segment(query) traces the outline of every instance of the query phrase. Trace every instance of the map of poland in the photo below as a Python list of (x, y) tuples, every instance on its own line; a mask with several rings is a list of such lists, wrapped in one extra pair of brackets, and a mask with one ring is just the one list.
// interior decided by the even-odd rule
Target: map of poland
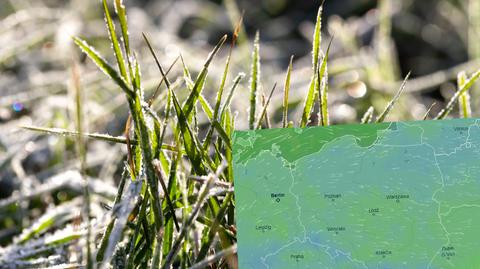
[(472, 119), (407, 122), (322, 127), (278, 129), (251, 131), (236, 131), (234, 137), (234, 177), (237, 215), (239, 268), (369, 268), (480, 268), (479, 244), (480, 240), (480, 120)]

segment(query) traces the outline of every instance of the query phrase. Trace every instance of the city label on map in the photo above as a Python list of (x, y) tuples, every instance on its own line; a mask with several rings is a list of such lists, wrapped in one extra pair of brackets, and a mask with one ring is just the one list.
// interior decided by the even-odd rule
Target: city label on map
[(342, 194), (338, 193), (334, 194), (324, 194), (324, 198), (327, 199), (331, 200), (333, 202), (341, 198), (342, 198)]
[(285, 193), (271, 193), (270, 195), (272, 199), (275, 199), (273, 200), (278, 203), (282, 200), (280, 199), (285, 197)]
[(255, 230), (260, 231), (263, 233), (267, 231), (271, 231), (272, 230), (272, 226), (270, 225), (257, 225), (256, 227), (255, 225)]
[(386, 199), (389, 200), (394, 200), (398, 203), (402, 200), (406, 199), (410, 199), (410, 195), (408, 194), (388, 194), (387, 196), (386, 194)]
[(455, 257), (456, 253), (455, 252), (455, 248), (452, 246), (443, 246), (441, 252), (441, 256), (444, 258), (449, 259)]

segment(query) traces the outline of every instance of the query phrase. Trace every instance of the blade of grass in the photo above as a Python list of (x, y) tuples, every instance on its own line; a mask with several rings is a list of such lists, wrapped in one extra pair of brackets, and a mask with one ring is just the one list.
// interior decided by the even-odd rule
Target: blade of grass
[(138, 94), (141, 99), (142, 102), (144, 97), (143, 94), (143, 90), (141, 86), (141, 77), (140, 79), (141, 74), (140, 70), (140, 66), (137, 59), (137, 56), (134, 52), (133, 60), (132, 58), (134, 69), (134, 74), (133, 84), (135, 92), (139, 92)]
[[(170, 165), (170, 172), (168, 182), (167, 191), (168, 189), (167, 195), (169, 195), (171, 200), (172, 199), (182, 194), (178, 191), (177, 176), (177, 168), (182, 155), (178, 153), (173, 156)], [(164, 232), (163, 247), (163, 256), (166, 256), (170, 252), (173, 242), (174, 227), (173, 226), (173, 216), (166, 221)], [(178, 140), (176, 144), (181, 144)]]
[(286, 128), (288, 124), (288, 106), (289, 94), (291, 78), (291, 74), (293, 67), (293, 62), (294, 56), (292, 55), (290, 59), (290, 60), (285, 81), (284, 92), (283, 105), (283, 109), (282, 128)]
[(119, 70), (121, 75), (128, 84), (129, 79), (128, 78), (122, 51), (121, 50), (116, 33), (115, 32), (115, 27), (109, 12), (106, 0), (103, 0), (103, 6), (107, 28), (109, 32), (109, 36), (117, 62)]
[[(211, 160), (206, 151), (199, 147), (199, 143), (193, 133), (193, 132), (189, 126), (187, 117), (182, 109), (174, 92), (170, 88), (169, 84), (168, 79), (166, 79), (167, 85), (168, 90), (169, 88), (169, 96), (171, 96), (175, 110), (177, 115), (178, 127), (183, 136), (185, 148), (185, 152), (194, 165), (196, 172), (201, 173), (205, 173), (205, 168), (201, 161), (204, 160), (211, 168)], [(155, 58), (157, 62), (157, 66), (164, 77), (165, 75), (163, 69), (159, 63), (156, 54), (145, 35), (144, 36), (146, 41), (154, 58)], [(214, 52), (212, 52), (209, 59), (213, 58)], [(162, 134), (162, 139), (165, 132), (165, 128)], [(177, 132), (175, 128), (175, 133)], [(169, 100), (167, 104), (169, 104)]]
[(177, 254), (180, 249), (183, 239), (187, 235), (187, 231), (191, 228), (190, 227), (196, 219), (200, 210), (203, 206), (207, 198), (209, 192), (215, 180), (215, 175), (211, 175), (208, 181), (203, 185), (201, 190), (200, 190), (198, 198), (193, 210), (190, 215), (186, 221), (183, 225), (180, 233), (174, 242), (171, 250), (165, 259), (165, 261), (162, 267), (164, 269), (170, 268), (173, 262), (174, 258)]
[[(169, 67), (165, 73), (165, 75), (162, 75), (162, 77), (154, 93), (150, 98), (148, 102), (149, 106), (151, 106), (153, 102), (157, 97), (161, 86), (163, 83), (163, 82), (167, 80), (166, 78), (178, 60), (179, 60), (180, 56), (179, 55)], [(167, 88), (170, 88), (170, 84), (168, 82)], [(158, 65), (160, 64), (156, 58), (157, 64)], [(152, 49), (153, 51), (153, 48), (149, 48)]]
[(209, 120), (213, 120), (214, 118), (213, 111), (211, 106), (202, 94), (200, 94), (199, 99), (200, 105), (201, 103), (202, 108)]
[(426, 112), (423, 118), (423, 120), (427, 120), (428, 116), (433, 108), (436, 104), (436, 102), (433, 102), (429, 108)]
[(216, 101), (214, 111), (214, 119), (217, 119), (220, 108), (221, 101), (227, 78), (229, 70), (233, 49), (236, 43), (242, 23), (243, 17), (240, 17), (240, 18), (234, 30), (234, 31), (229, 51), (226, 61), (225, 66), (222, 77), (221, 83), (217, 92)]
[[(470, 94), (468, 92), (462, 93), (459, 98), (459, 113), (463, 118), (467, 118), (471, 117), (471, 115)], [(457, 88), (458, 90), (462, 89), (465, 85), (467, 81), (467, 76), (465, 72), (461, 72), (458, 74), (457, 83)]]
[[(81, 174), (83, 178), (84, 183), (83, 194), (84, 201), (83, 214), (83, 219), (86, 224), (87, 222), (86, 245), (86, 269), (93, 269), (93, 262), (91, 250), (91, 228), (90, 215), (91, 211), (90, 206), (91, 201), (90, 198), (89, 186), (89, 182), (88, 178), (86, 174), (86, 146), (84, 141), (83, 136), (79, 135), (80, 136), (76, 136), (76, 140), (78, 156), (80, 160), (80, 168)], [(80, 83), (80, 76), (78, 68), (74, 62), (72, 68), (72, 75), (73, 87), (75, 94), (75, 112), (76, 120), (75, 118), (77, 132), (82, 133), (84, 128), (83, 115), (83, 109), (82, 105), (84, 101)]]
[(151, 264), (151, 268), (154, 269), (158, 269), (160, 266), (162, 261), (162, 257), (163, 237), (164, 229), (162, 226), (162, 228), (157, 235), (155, 243), (154, 251), (152, 260)]
[(128, 25), (127, 20), (126, 9), (124, 5), (123, 4), (123, 0), (115, 0), (114, 5), (115, 11), (118, 17), (120, 23), (122, 35), (122, 39), (126, 55), (126, 59), (128, 64), (129, 72), (131, 80), (133, 81), (134, 75), (134, 74), (131, 61), (131, 52), (129, 38)]
[(126, 268), (130, 269), (134, 267), (134, 263), (137, 251), (140, 245), (145, 241), (143, 236), (140, 233), (142, 226), (143, 221), (146, 217), (146, 211), (148, 200), (149, 194), (146, 190), (146, 187), (141, 191), (143, 195), (139, 195), (139, 199), (143, 199), (140, 202), (140, 209), (134, 225), (135, 227), (133, 233), (134, 234), (130, 237), (130, 241), (126, 252), (131, 254), (127, 258), (127, 264)]
[(202, 241), (202, 246), (198, 256), (197, 257), (196, 262), (198, 263), (205, 258), (212, 243), (215, 235), (217, 233), (218, 229), (219, 226), (225, 216), (226, 212), (227, 209), (233, 196), (233, 194), (229, 193), (225, 198), (215, 218), (213, 223), (210, 225), (208, 234), (203, 243)]
[(194, 83), (189, 70), (181, 53), (180, 56), (183, 68), (183, 77), (186, 85), (189, 90), (192, 91), (194, 87)]
[[(270, 117), (268, 113), (268, 109), (266, 112), (265, 110), (264, 120), (265, 118), (265, 127), (266, 129), (270, 129), (271, 127)], [(261, 103), (264, 107), (267, 101), (266, 99), (265, 93), (262, 93), (261, 97), (262, 101)]]
[(98, 268), (108, 268), (108, 264), (118, 243), (121, 239), (124, 229), (127, 224), (130, 214), (134, 209), (136, 205), (139, 198), (142, 187), (142, 181), (138, 180), (139, 181), (130, 181), (128, 186), (124, 197), (122, 197), (122, 201), (118, 205), (118, 207), (112, 209), (112, 214), (116, 214), (117, 219), (114, 224), (114, 226), (109, 237), (108, 243), (104, 253), (103, 261)]
[(179, 231), (180, 227), (177, 219), (175, 213), (175, 208), (172, 202), (167, 188), (165, 182), (165, 176), (159, 160), (154, 160), (154, 165), (157, 175), (158, 178), (161, 184), (161, 186), (165, 194), (166, 201), (172, 215), (177, 232)]
[(126, 121), (124, 131), (124, 135), (123, 133), (126, 142), (127, 150), (127, 158), (128, 164), (127, 168), (133, 180), (137, 179), (136, 178), (136, 168), (133, 154), (134, 150), (131, 143), (130, 135), (132, 120), (132, 115), (129, 111), (129, 115)]
[(127, 57), (128, 58), (129, 58), (131, 53), (130, 51), (129, 38), (128, 27), (126, 11), (125, 7), (123, 4), (123, 0), (115, 0), (115, 4), (114, 6), (120, 22), (122, 34), (122, 38), (124, 45)]
[(255, 129), (256, 113), (256, 103), (257, 103), (256, 99), (260, 81), (260, 46), (259, 42), (260, 36), (259, 31), (257, 31), (255, 37), (252, 55), (251, 79), (250, 84), (250, 99), (249, 122), (249, 129)]
[[(188, 89), (192, 92), (194, 91), (195, 85), (191, 78), (190, 72), (185, 62), (184, 58), (180, 55), (181, 60), (183, 67), (183, 77)], [(205, 98), (201, 92), (198, 97), (198, 101), (199, 101), (201, 105), (203, 110), (207, 116), (210, 121), (212, 120), (213, 116), (213, 111), (211, 106)], [(197, 118), (195, 115), (196, 112), (195, 107), (193, 111), (194, 115), (194, 119), (196, 120)], [(203, 83), (202, 86), (200, 87), (203, 87)]]
[(126, 93), (128, 97), (132, 99), (134, 94), (130, 88), (127, 83), (111, 65), (92, 47), (85, 41), (77, 37), (73, 37), (74, 43), (85, 53), (86, 53), (93, 62), (109, 77)]
[[(32, 126), (19, 126), (24, 129), (43, 133), (47, 134), (76, 137), (80, 136), (79, 132), (67, 130), (59, 128), (48, 128)], [(127, 138), (120, 136), (111, 136), (107, 134), (86, 133), (82, 133), (81, 136), (86, 137), (92, 139), (121, 144), (127, 144)], [(162, 149), (173, 151), (177, 151), (177, 147), (173, 145), (163, 144)], [(130, 140), (131, 145), (138, 145), (138, 141), (134, 140)]]
[(142, 109), (142, 103), (138, 94), (135, 97), (134, 108), (137, 113), (137, 118), (136, 123), (138, 127), (139, 133), (139, 142), (142, 153), (143, 161), (144, 166), (149, 189), (150, 190), (153, 213), (155, 219), (156, 231), (159, 231), (163, 223), (163, 216), (161, 212), (160, 200), (159, 198), (157, 181), (154, 168), (152, 163), (153, 157), (150, 140), (148, 127), (146, 124), (146, 119)]
[(312, 49), (312, 68), (313, 72), (307, 95), (304, 106), (302, 114), (302, 118), (300, 123), (300, 127), (304, 128), (308, 124), (310, 117), (311, 112), (314, 104), (314, 100), (318, 94), (319, 90), (319, 86), (317, 77), (319, 65), (320, 57), (321, 32), (321, 28), (323, 7), (323, 1), (318, 10), (313, 38)]
[(387, 105), (384, 110), (377, 119), (376, 122), (379, 123), (384, 122), (384, 121), (386, 117), (393, 108), (396, 103), (400, 97), (404, 90), (407, 82), (409, 78), (411, 73), (409, 72), (405, 78), (398, 91), (393, 98)]
[(319, 97), (320, 110), (319, 114), (320, 118), (319, 124), (323, 126), (329, 126), (328, 103), (328, 74), (327, 65), (330, 48), (333, 40), (333, 36), (330, 40), (327, 50), (323, 58), (320, 69), (318, 71), (318, 77), (317, 75), (318, 82), (317, 82), (320, 88)]
[[(225, 67), (223, 73), (222, 78), (216, 98), (214, 110), (212, 118), (211, 123), (218, 120), (218, 115), (220, 111), (220, 108), (224, 90), (229, 70), (233, 49), (236, 43), (240, 29), (243, 18), (241, 16), (234, 30), (230, 47), (228, 55), (226, 60)], [(207, 134), (204, 140), (203, 147), (204, 150), (208, 149), (212, 140), (212, 137), (214, 129), (213, 125), (211, 124), (208, 129)]]
[(205, 169), (202, 163), (201, 156), (197, 149), (195, 145), (193, 133), (188, 125), (188, 121), (186, 116), (181, 108), (181, 107), (174, 92), (172, 92), (172, 99), (176, 113), (177, 113), (177, 119), (180, 130), (183, 135), (183, 141), (187, 155), (192, 163), (194, 170), (198, 173), (203, 174), (205, 173)]
[(370, 123), (373, 117), (374, 111), (374, 107), (372, 106), (370, 106), (362, 117), (361, 119), (361, 123), (363, 124), (367, 124)]
[(270, 102), (277, 85), (276, 83), (275, 83), (271, 91), (267, 100), (266, 99), (265, 105), (264, 105), (261, 113), (257, 123), (256, 125), (256, 129), (260, 129), (261, 128), (261, 124), (266, 114), (268, 106)]
[[(233, 137), (233, 135), (235, 128), (235, 118), (231, 116), (230, 108), (228, 108), (226, 112), (223, 114), (222, 118), (222, 122), (223, 126), (229, 137)], [(227, 148), (225, 150), (225, 159), (227, 163), (232, 164), (233, 162), (233, 153), (231, 149)], [(228, 165), (227, 169), (226, 170), (226, 178), (225, 176), (226, 181), (231, 182), (233, 181), (233, 169), (232, 165)], [(233, 222), (234, 216), (229, 215), (228, 220)], [(233, 211), (228, 211), (231, 212)]]
[(213, 58), (218, 52), (228, 37), (225, 34), (220, 40), (208, 57), (201, 71), (196, 80), (192, 91), (183, 105), (182, 108), (186, 117), (189, 118), (190, 114), (191, 113), (198, 98), (202, 90), (208, 73), (208, 69), (211, 62), (212, 62)]
[(467, 81), (461, 89), (455, 93), (446, 106), (434, 119), (436, 120), (440, 119), (444, 119), (452, 110), (455, 104), (458, 100), (460, 96), (468, 91), (480, 77), (480, 71), (477, 71), (477, 72), (473, 74), (471, 78)]
[(228, 134), (227, 133), (218, 121), (214, 121), (212, 124), (222, 139), (226, 146), (230, 149), (231, 149), (231, 140)]
[[(159, 143), (163, 143), (164, 138), (166, 133), (167, 123), (169, 119), (170, 115), (172, 99), (172, 95), (173, 91), (171, 87), (171, 84), (159, 61), (157, 56), (154, 50), (145, 33), (143, 33), (143, 35), (144, 39), (148, 46), (151, 53), (154, 58), (158, 68), (162, 76), (162, 81), (165, 80), (165, 83), (167, 87), (167, 102), (165, 106), (165, 118), (163, 124), (163, 128), (159, 139)], [(157, 158), (159, 157), (157, 153), (154, 157)]]
[(234, 93), (240, 82), (245, 76), (244, 72), (237, 75), (237, 76), (234, 80), (232, 87), (231, 87), (228, 95), (226, 100), (223, 105), (220, 113), (221, 121), (223, 121), (223, 119), (226, 109), (230, 107), (232, 98), (233, 98)]
[[(106, 228), (102, 236), (101, 243), (100, 243), (96, 257), (97, 262), (100, 262), (104, 260), (104, 254), (108, 244), (110, 237), (116, 218), (116, 216), (112, 214), (112, 216), (109, 223)], [(117, 194), (114, 201), (112, 208), (117, 208), (119, 205), (128, 176), (128, 174), (126, 170), (124, 170), (119, 183), (117, 191)]]

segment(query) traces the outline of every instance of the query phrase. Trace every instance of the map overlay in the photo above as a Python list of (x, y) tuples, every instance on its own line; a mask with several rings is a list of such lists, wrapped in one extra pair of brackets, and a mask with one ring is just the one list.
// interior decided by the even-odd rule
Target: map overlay
[(239, 268), (316, 268), (480, 268), (480, 119), (456, 119), (453, 120), (406, 122), (320, 127), (277, 129), (250, 131), (236, 131), (233, 140), (234, 176), (238, 241)]

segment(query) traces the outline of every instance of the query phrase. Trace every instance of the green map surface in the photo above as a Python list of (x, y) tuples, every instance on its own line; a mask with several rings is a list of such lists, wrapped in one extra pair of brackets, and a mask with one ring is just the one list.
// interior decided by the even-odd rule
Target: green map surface
[(443, 268), (480, 268), (480, 120), (472, 119), (387, 123), (378, 124), (261, 130), (235, 132), (233, 148), (238, 244), (239, 268)]

